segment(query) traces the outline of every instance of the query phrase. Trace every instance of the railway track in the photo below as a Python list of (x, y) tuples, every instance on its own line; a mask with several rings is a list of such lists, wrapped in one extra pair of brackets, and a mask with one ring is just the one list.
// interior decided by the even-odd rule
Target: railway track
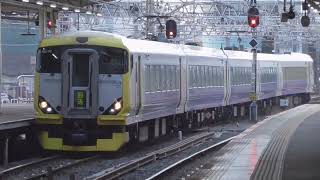
[[(199, 135), (186, 139), (175, 144), (147, 154), (145, 156), (138, 158), (126, 163), (122, 163), (116, 166), (104, 170), (89, 176), (83, 179), (90, 180), (92, 180), (115, 179), (127, 174), (135, 170), (148, 164), (168, 157), (178, 153), (188, 148), (190, 148), (211, 138), (215, 135), (215, 132), (206, 132), (208, 133), (203, 133)], [(233, 137), (215, 145), (215, 147), (220, 146), (230, 141)], [(212, 146), (211, 149), (213, 148)]]
[(72, 160), (68, 162), (64, 162), (58, 163), (60, 165), (51, 165), (50, 162), (55, 161), (59, 161), (59, 158), (61, 161), (65, 160), (63, 156), (59, 155), (55, 156), (40, 159), (23, 164), (6, 169), (0, 172), (0, 179), (8, 179), (5, 177), (8, 177), (16, 172), (17, 172), (26, 168), (31, 168), (35, 166), (38, 166), (44, 163), (46, 163), (47, 164), (43, 166), (47, 168), (45, 169), (40, 170), (40, 173), (33, 173), (26, 175), (23, 176), (23, 179), (28, 180), (33, 180), (40, 179), (44, 177), (48, 178), (48, 179), (52, 178), (55, 174), (62, 171), (75, 166), (81, 164), (88, 162), (92, 160), (98, 159), (101, 156), (97, 155), (75, 160)]
[(55, 160), (61, 157), (62, 156), (58, 155), (56, 156), (52, 156), (44, 158), (39, 159), (29, 162), (15, 166), (9, 168), (1, 171), (0, 174), (1, 176), (0, 177), (2, 177), (11, 173), (13, 173), (17, 171), (21, 170), (25, 168), (33, 166), (38, 165), (47, 161)]
[(170, 172), (174, 169), (180, 166), (181, 166), (191, 160), (199, 156), (209, 152), (210, 151), (215, 150), (213, 149), (219, 148), (232, 140), (235, 136), (232, 137), (227, 139), (213, 145), (209, 147), (195, 153), (171, 165), (155, 174), (146, 179), (146, 180), (159, 179), (164, 175)]

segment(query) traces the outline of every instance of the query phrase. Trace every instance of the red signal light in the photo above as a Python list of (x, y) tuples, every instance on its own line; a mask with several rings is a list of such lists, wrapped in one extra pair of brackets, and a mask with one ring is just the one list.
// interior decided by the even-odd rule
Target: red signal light
[(50, 29), (53, 28), (54, 25), (52, 21), (50, 19), (47, 23), (47, 27)]
[(256, 28), (259, 24), (259, 12), (257, 8), (255, 7), (251, 7), (250, 9), (249, 7), (248, 14), (248, 25), (252, 28)]
[(166, 37), (169, 39), (175, 38), (177, 34), (177, 25), (175, 21), (173, 20), (168, 20), (166, 23)]
[(259, 16), (250, 16), (252, 17), (248, 17), (248, 23), (251, 28), (256, 28), (259, 24)]

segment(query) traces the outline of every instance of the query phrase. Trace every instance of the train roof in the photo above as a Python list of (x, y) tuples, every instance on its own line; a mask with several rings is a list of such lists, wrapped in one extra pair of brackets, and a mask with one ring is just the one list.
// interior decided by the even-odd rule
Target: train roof
[[(280, 54), (271, 54), (261, 53), (257, 53), (257, 59), (261, 61), (293, 61), (297, 62), (301, 61), (306, 62), (312, 62), (313, 60), (309, 55), (301, 53)], [(253, 57), (252, 53), (241, 51), (234, 51), (226, 50), (225, 52), (228, 57), (228, 58), (232, 59), (245, 60), (252, 59)]]
[[(166, 43), (146, 40), (132, 39), (127, 38), (123, 36), (105, 32), (97, 31), (79, 31), (75, 32), (70, 32), (55, 36), (45, 39), (41, 42), (40, 47), (45, 46), (49, 44), (59, 45), (57, 40), (59, 39), (65, 43), (74, 43), (71, 39), (75, 39), (77, 37), (89, 37), (101, 39), (97, 42), (103, 43), (104, 41), (112, 44), (118, 47), (125, 47), (132, 53), (143, 53), (156, 54), (175, 55), (182, 56), (186, 55), (191, 56), (205, 57), (209, 57), (226, 58), (226, 56), (230, 59), (243, 60), (247, 60), (252, 59), (252, 53), (249, 52), (225, 50), (223, 51), (219, 49), (202, 47), (197, 46), (185, 45), (170, 43)], [(260, 61), (304, 61), (312, 62), (313, 60), (309, 55), (300, 53), (282, 54), (274, 54), (258, 53), (256, 58)]]

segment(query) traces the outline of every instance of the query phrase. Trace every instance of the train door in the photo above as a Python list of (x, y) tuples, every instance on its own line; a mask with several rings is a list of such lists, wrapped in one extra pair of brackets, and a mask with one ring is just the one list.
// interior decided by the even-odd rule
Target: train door
[(225, 63), (224, 66), (224, 106), (229, 105), (230, 101), (231, 89), (231, 82), (230, 67), (231, 67), (229, 62), (229, 58), (227, 56), (224, 62)]
[(284, 79), (283, 74), (284, 76), (283, 71), (283, 69), (281, 64), (279, 63), (277, 63), (277, 67), (278, 71), (277, 80), (278, 84), (277, 89), (278, 87), (277, 92), (277, 96), (283, 95), (282, 94), (283, 84), (284, 82), (283, 77)]
[(63, 113), (65, 117), (70, 118), (78, 117), (80, 116), (84, 118), (94, 118), (97, 114), (97, 89), (98, 65), (98, 54), (95, 50), (89, 49), (69, 49), (62, 55), (63, 61), (63, 109)]
[[(314, 76), (315, 78), (314, 73), (313, 62), (307, 62), (308, 66), (307, 65), (307, 70), (309, 74), (308, 75), (308, 87), (307, 92), (312, 92), (315, 90), (313, 89), (314, 83)], [(318, 79), (315, 80), (318, 81)]]
[(135, 93), (134, 98), (135, 96), (135, 104), (136, 110), (135, 114), (138, 115), (140, 114), (142, 106), (142, 102), (141, 97), (142, 96), (141, 91), (141, 55), (138, 55), (133, 68), (134, 68), (135, 72), (135, 84), (134, 82)]
[(189, 75), (188, 73), (187, 66), (187, 61), (185, 56), (181, 56), (179, 57), (180, 75), (179, 73), (180, 79), (180, 98), (179, 102), (177, 106), (177, 113), (182, 113), (186, 110), (187, 94), (188, 85), (187, 83)]

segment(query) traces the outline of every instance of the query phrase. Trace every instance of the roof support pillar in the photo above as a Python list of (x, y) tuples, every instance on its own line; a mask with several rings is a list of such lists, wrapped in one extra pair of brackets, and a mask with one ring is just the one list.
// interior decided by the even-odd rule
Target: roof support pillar
[[(2, 28), (2, 18), (1, 20), (2, 15), (1, 17), (2, 11), (1, 13), (2, 5), (0, 1), (0, 94), (2, 91), (2, 79), (1, 81), (2, 77), (2, 67), (3, 69), (2, 63), (3, 65), (2, 60), (2, 45), (1, 47), (2, 41), (2, 37), (1, 39), (2, 35), (1, 36), (2, 30), (1, 32)], [(1, 102), (1, 95), (0, 97), (0, 102)], [(0, 103), (0, 108), (1, 106), (2, 103)]]
[(46, 36), (47, 28), (46, 24), (47, 26), (47, 17), (45, 8), (40, 8), (39, 11), (39, 34), (40, 40), (44, 39)]

